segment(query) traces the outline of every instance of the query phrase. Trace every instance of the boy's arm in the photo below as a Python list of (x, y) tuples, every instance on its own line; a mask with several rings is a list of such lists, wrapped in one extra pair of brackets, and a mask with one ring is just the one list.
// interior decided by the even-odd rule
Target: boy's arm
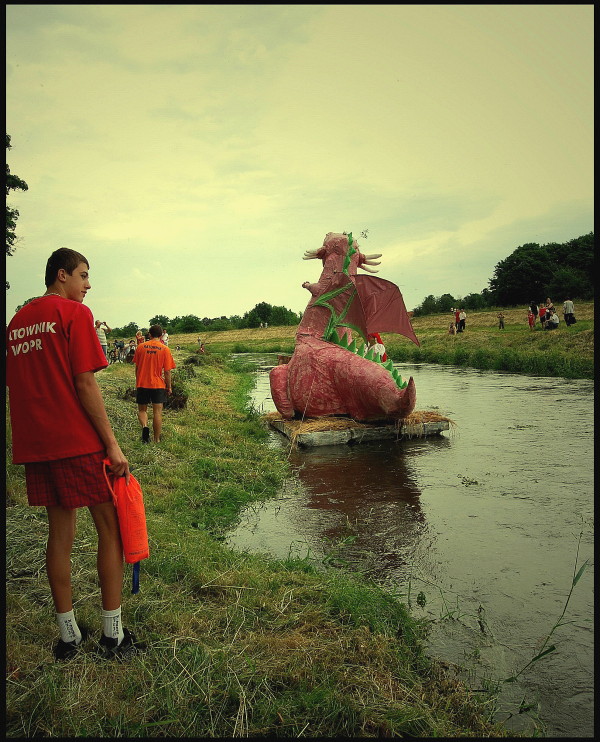
[(164, 372), (165, 381), (167, 392), (170, 394), (172, 390), (171, 374), (171, 370), (169, 369), (170, 370), (165, 369)]
[(114, 435), (104, 404), (100, 389), (93, 372), (89, 371), (76, 375), (74, 381), (76, 392), (83, 407), (105, 446), (107, 455), (111, 462), (110, 470), (117, 475), (125, 475), (127, 484), (129, 483), (129, 465)]

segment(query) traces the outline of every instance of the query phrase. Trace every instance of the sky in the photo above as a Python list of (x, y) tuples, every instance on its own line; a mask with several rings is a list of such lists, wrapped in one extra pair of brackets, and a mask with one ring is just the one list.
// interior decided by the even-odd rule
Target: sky
[(46, 258), (58, 247), (73, 248), (88, 257), (92, 289), (85, 300), (95, 317), (116, 328), (132, 322), (145, 327), (154, 315), (213, 317), (243, 315), (261, 301), (302, 312), (310, 297), (301, 282), (318, 280), (321, 261), (303, 261), (304, 251), (320, 247), (327, 232), (353, 232), (363, 253), (382, 253), (378, 276), (398, 284), (409, 311), (430, 295), (462, 297), (486, 289), (496, 265), (522, 244), (562, 242), (593, 231), (593, 5), (7, 5), (7, 133), (12, 137), (7, 164), (29, 187), (27, 192), (11, 191), (8, 203), (19, 210), (17, 250), (7, 261), (7, 317), (25, 300), (43, 293)]

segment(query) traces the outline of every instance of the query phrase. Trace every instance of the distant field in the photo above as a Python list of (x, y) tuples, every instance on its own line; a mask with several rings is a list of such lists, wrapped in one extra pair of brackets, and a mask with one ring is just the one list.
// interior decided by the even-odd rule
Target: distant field
[[(504, 309), (500, 308), (489, 311), (467, 312), (466, 327), (497, 327), (498, 323), (497, 314), (502, 311), (505, 316), (505, 325), (510, 324), (528, 326), (527, 317), (528, 307), (522, 307)], [(420, 329), (434, 329), (438, 328), (447, 330), (449, 324), (453, 319), (452, 313), (430, 315), (413, 318), (412, 323), (416, 333)], [(594, 302), (575, 304), (576, 311), (575, 315), (578, 320), (594, 320)], [(556, 306), (558, 315), (562, 324), (562, 303)]]
[[(284, 339), (294, 339), (296, 331), (296, 326), (281, 326), (275, 327), (172, 335), (170, 339), (171, 344), (190, 344), (197, 345), (197, 338), (201, 337), (205, 343), (259, 343), (263, 345), (265, 341), (274, 341)], [(527, 328), (527, 307), (523, 307), (467, 313), (466, 328), (490, 328), (497, 327), (498, 323), (497, 315), (501, 310), (505, 316), (505, 325), (520, 325)], [(414, 317), (411, 322), (416, 332), (434, 330), (447, 331), (449, 323), (454, 317), (449, 313)], [(577, 320), (594, 321), (594, 302), (575, 304)], [(566, 329), (562, 322), (562, 304), (557, 307), (561, 323), (559, 331)]]

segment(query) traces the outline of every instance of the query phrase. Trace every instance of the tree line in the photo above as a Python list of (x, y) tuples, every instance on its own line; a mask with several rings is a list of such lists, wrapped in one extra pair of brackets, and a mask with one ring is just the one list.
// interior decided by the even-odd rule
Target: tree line
[[(148, 327), (157, 323), (170, 334), (181, 334), (200, 333), (210, 331), (221, 331), (237, 329), (257, 328), (262, 325), (277, 326), (295, 326), (300, 322), (302, 315), (282, 306), (273, 306), (266, 302), (260, 302), (242, 316), (236, 315), (213, 318), (204, 317), (200, 318), (191, 314), (172, 318), (158, 314), (148, 320)], [(139, 329), (145, 333), (148, 328), (139, 327), (136, 323), (132, 322), (119, 328), (113, 328), (112, 335), (119, 337), (133, 337)]]
[[(16, 225), (19, 215), (19, 211), (15, 208), (9, 206), (7, 201), (6, 206), (6, 255), (10, 256), (14, 253), (15, 245), (18, 240), (16, 233)], [(28, 191), (28, 184), (16, 175), (11, 173), (8, 163), (6, 163), (6, 177), (5, 184), (6, 196), (8, 197), (11, 190), (17, 190)], [(6, 134), (6, 151), (12, 148), (10, 135)], [(6, 290), (10, 289), (10, 284), (6, 280)]]
[(455, 297), (447, 293), (437, 297), (429, 294), (414, 311), (415, 316), (449, 312), (454, 308), (459, 307), (473, 311), (496, 307), (528, 305), (531, 301), (542, 302), (548, 297), (556, 297), (561, 300), (568, 297), (574, 300), (591, 300), (594, 296), (594, 231), (563, 243), (550, 243), (542, 245), (535, 243), (527, 243), (516, 248), (508, 257), (496, 264), (493, 275), (484, 289), (479, 293), (471, 293), (464, 297)]

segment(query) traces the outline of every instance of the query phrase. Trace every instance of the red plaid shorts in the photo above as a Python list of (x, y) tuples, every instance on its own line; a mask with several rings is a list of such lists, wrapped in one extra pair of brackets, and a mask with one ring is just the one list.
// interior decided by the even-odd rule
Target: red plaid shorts
[(106, 456), (104, 450), (92, 454), (51, 461), (29, 463), (25, 464), (27, 492), (29, 505), (36, 506), (61, 506), (67, 508), (89, 507), (112, 500), (112, 495), (105, 479), (103, 461)]

